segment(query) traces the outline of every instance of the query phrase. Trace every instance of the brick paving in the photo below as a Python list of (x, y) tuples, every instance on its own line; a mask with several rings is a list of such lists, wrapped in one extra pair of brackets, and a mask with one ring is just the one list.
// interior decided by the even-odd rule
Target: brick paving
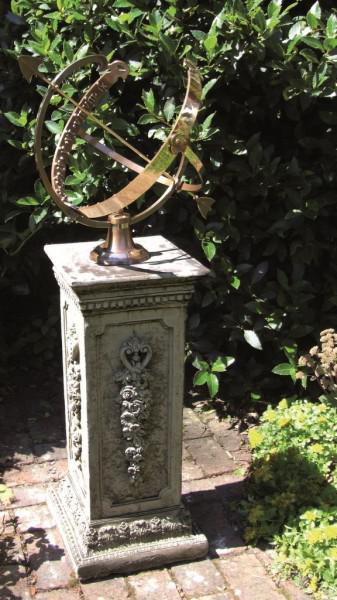
[(46, 488), (50, 483), (62, 477), (67, 467), (62, 412), (35, 417), (9, 418), (6, 431), (0, 432), (0, 465), (2, 469), (2, 482), (12, 490), (10, 505), (0, 507), (0, 600), (270, 600), (304, 600), (309, 598), (290, 582), (276, 582), (271, 575), (269, 553), (246, 547), (230, 517), (229, 505), (241, 497), (245, 473), (249, 465), (249, 452), (246, 445), (246, 437), (230, 427), (230, 421), (219, 421), (215, 413), (197, 413), (187, 407), (184, 412), (183, 499), (190, 509), (194, 520), (209, 540), (209, 555), (204, 560), (171, 565), (166, 568), (146, 571), (123, 577), (111, 577), (81, 584), (75, 577), (65, 552), (63, 542), (46, 505)]

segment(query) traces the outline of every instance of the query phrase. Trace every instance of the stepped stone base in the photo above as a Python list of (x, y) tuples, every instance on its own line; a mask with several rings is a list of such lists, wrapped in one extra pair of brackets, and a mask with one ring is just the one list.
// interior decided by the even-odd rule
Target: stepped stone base
[(165, 510), (141, 514), (119, 518), (101, 520), (97, 523), (90, 524), (85, 520), (84, 513), (76, 497), (70, 479), (66, 478), (49, 489), (48, 503), (50, 510), (55, 517), (76, 574), (82, 580), (101, 577), (114, 573), (126, 573), (204, 557), (208, 550), (208, 542), (204, 535), (193, 530), (188, 511), (181, 506)]

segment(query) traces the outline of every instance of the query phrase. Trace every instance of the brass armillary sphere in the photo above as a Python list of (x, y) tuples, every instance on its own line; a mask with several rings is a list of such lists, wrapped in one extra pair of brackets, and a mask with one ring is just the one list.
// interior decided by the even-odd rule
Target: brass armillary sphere
[[(187, 63), (188, 73), (186, 94), (179, 114), (167, 138), (152, 159), (148, 158), (95, 116), (92, 111), (106, 93), (119, 78), (125, 80), (128, 74), (128, 67), (125, 62), (117, 60), (109, 64), (105, 56), (96, 54), (75, 61), (63, 70), (50, 82), (39, 70), (40, 58), (25, 56), (19, 57), (19, 65), (24, 76), (29, 82), (35, 74), (49, 86), (38, 111), (35, 133), (35, 159), (40, 176), (48, 192), (58, 206), (72, 219), (90, 227), (108, 229), (107, 240), (92, 251), (91, 258), (101, 265), (117, 265), (138, 263), (148, 259), (150, 254), (141, 246), (134, 244), (129, 226), (144, 219), (163, 206), (168, 199), (174, 192), (182, 190), (194, 194), (201, 189), (201, 172), (203, 167), (201, 162), (189, 146), (189, 136), (200, 106), (201, 90), (201, 83), (198, 71), (192, 63)], [(77, 207), (72, 205), (66, 194), (65, 183), (68, 162), (76, 137), (81, 137), (99, 152), (118, 162), (137, 174), (127, 185), (110, 197), (91, 205)], [(53, 158), (50, 179), (47, 173), (42, 159), (42, 132), (47, 110), (52, 97), (56, 93), (60, 94), (73, 104), (74, 108), (60, 136)], [(61, 89), (65, 80), (81, 69), (96, 64), (102, 73), (77, 103)], [(139, 156), (146, 164), (142, 166), (118, 153), (84, 131), (84, 123), (88, 119), (100, 126)], [(164, 185), (166, 189), (158, 199), (150, 206), (133, 215), (125, 210), (156, 183)], [(199, 178), (199, 183), (188, 183), (181, 181), (188, 162), (193, 166)], [(179, 161), (176, 173), (172, 176), (166, 172), (178, 155)]]

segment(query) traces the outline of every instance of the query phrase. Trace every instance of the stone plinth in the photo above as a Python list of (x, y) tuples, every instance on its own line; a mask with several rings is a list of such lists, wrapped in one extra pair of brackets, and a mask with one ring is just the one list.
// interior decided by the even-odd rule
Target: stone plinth
[(61, 305), (67, 438), (69, 470), (67, 478), (51, 490), (49, 505), (56, 518), (77, 574), (83, 579), (119, 572), (127, 572), (200, 557), (206, 554), (208, 546), (205, 536), (193, 530), (189, 514), (181, 503), (182, 422), (185, 312), (196, 279), (207, 274), (207, 269), (161, 236), (154, 236), (138, 240), (151, 254), (150, 260), (142, 264), (125, 267), (101, 267), (88, 258), (94, 242), (46, 246), (46, 252), (52, 262), (61, 293)]

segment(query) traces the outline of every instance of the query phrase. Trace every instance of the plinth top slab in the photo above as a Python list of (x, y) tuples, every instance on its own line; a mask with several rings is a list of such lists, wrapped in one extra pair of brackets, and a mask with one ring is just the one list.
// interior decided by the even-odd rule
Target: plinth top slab
[(108, 285), (128, 284), (136, 281), (146, 283), (155, 280), (170, 280), (174, 279), (183, 280), (194, 279), (209, 274), (209, 269), (196, 260), (162, 236), (148, 236), (150, 237), (135, 238), (135, 243), (140, 243), (150, 254), (150, 259), (143, 263), (129, 266), (112, 266), (106, 267), (98, 265), (90, 259), (90, 253), (99, 242), (87, 242), (50, 245), (45, 246), (45, 251), (52, 262), (56, 271), (61, 273), (66, 282), (73, 288), (77, 288), (100, 285)]

